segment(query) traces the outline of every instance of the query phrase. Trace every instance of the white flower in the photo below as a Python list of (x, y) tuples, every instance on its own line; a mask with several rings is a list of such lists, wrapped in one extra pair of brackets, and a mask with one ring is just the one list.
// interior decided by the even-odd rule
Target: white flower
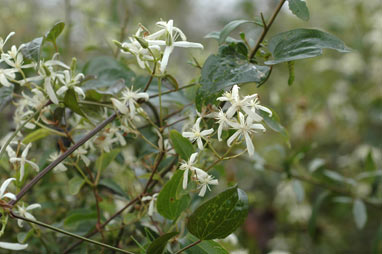
[(111, 99), (113, 104), (122, 114), (126, 114), (130, 113), (131, 120), (132, 119), (134, 119), (136, 111), (136, 106), (138, 106), (138, 100), (142, 99), (146, 101), (150, 98), (149, 97), (148, 93), (143, 92), (139, 92), (139, 89), (133, 92), (133, 88), (129, 89), (130, 88), (126, 88), (122, 93), (120, 100), (118, 100), (113, 98)]
[[(65, 166), (63, 162), (60, 163), (56, 166), (55, 167), (53, 170), (55, 172), (65, 172), (67, 169), (67, 167)], [(50, 162), (52, 162), (56, 160), (61, 154), (57, 152), (53, 152), (55, 153), (50, 154), (49, 159)]]
[[(186, 37), (182, 31), (178, 28), (173, 26), (173, 20), (169, 20), (168, 22), (162, 21), (157, 22), (157, 27), (158, 25), (162, 29), (153, 34), (146, 37), (147, 41), (150, 45), (166, 46), (160, 64), (160, 70), (163, 74), (168, 64), (169, 57), (175, 47), (194, 48), (198, 48), (203, 49), (203, 45), (199, 43), (195, 43), (186, 41)], [(163, 36), (165, 40), (157, 40), (157, 38), (161, 37)], [(176, 41), (180, 37), (182, 41)]]
[(6, 43), (10, 38), (11, 37), (15, 34), (15, 32), (11, 32), (11, 34), (10, 32), (4, 41), (2, 37), (0, 37), (0, 52), (3, 52), (3, 48)]
[(244, 136), (249, 155), (252, 156), (254, 153), (254, 147), (251, 139), (250, 134), (260, 131), (264, 132), (265, 130), (264, 126), (261, 124), (253, 124), (253, 120), (249, 115), (245, 121), (245, 119), (244, 115), (240, 112), (239, 113), (239, 122), (232, 122), (228, 123), (230, 124), (232, 128), (237, 130), (227, 141), (227, 145), (230, 146), (234, 140), (239, 138), (242, 136)]
[(21, 155), (21, 157), (11, 157), (10, 160), (11, 163), (19, 162), (20, 164), (20, 176), (19, 180), (22, 181), (24, 174), (25, 164), (27, 163), (33, 167), (37, 171), (39, 171), (39, 166), (35, 163), (31, 161), (26, 159), (27, 156), (30, 148), (31, 148), (32, 144), (33, 143), (29, 143), (23, 151)]
[(180, 170), (184, 170), (183, 181), (183, 189), (186, 189), (187, 187), (189, 171), (190, 169), (191, 171), (202, 170), (192, 165), (196, 164), (195, 163), (196, 158), (198, 154), (199, 153), (193, 153), (190, 157), (188, 161), (183, 161), (180, 166)]
[(74, 151), (73, 154), (75, 156), (78, 158), (81, 158), (83, 162), (84, 162), (86, 166), (89, 166), (90, 165), (90, 161), (88, 157), (85, 155), (89, 152), (85, 149), (86, 148), (80, 147)]
[(226, 127), (229, 127), (229, 123), (230, 121), (227, 117), (226, 113), (225, 113), (221, 108), (218, 113), (215, 114), (215, 120), (216, 118), (218, 125), (219, 123), (218, 132), (218, 140), (221, 141), (222, 141), (221, 136), (223, 129), (226, 129)]
[(201, 150), (203, 150), (204, 149), (202, 139), (209, 135), (214, 131), (213, 128), (206, 130), (201, 131), (200, 128), (200, 124), (201, 118), (198, 118), (192, 128), (191, 132), (184, 132), (183, 131), (182, 136), (187, 138), (191, 140), (191, 142), (197, 141), (198, 148)]
[[(260, 105), (260, 102), (258, 98), (253, 98), (255, 99), (251, 100), (249, 105), (250, 105), (255, 112), (260, 110), (265, 112), (269, 114), (269, 116), (272, 116), (272, 111), (268, 108), (264, 106)], [(257, 120), (255, 119), (254, 119), (255, 121)]]
[(203, 173), (199, 171), (198, 170), (196, 174), (200, 190), (199, 196), (203, 197), (205, 194), (207, 189), (210, 190), (211, 190), (209, 185), (218, 185), (218, 180), (213, 178), (213, 176), (208, 174), (203, 171)]
[(4, 198), (8, 198), (12, 200), (16, 200), (16, 196), (13, 194), (9, 192), (7, 193), (5, 193), (6, 189), (11, 182), (17, 179), (13, 178), (8, 178), (8, 179), (4, 181), (0, 188), (0, 200)]
[(1, 69), (0, 67), (0, 84), (1, 84), (6, 87), (8, 87), (12, 86), (12, 83), (9, 82), (9, 80), (13, 81), (16, 77), (16, 74), (14, 74), (18, 71), (14, 69)]
[[(29, 212), (27, 212), (37, 208), (41, 208), (41, 205), (36, 203), (34, 204), (32, 204), (26, 207), (24, 206), (24, 202), (21, 206), (19, 205), (18, 204), (18, 209), (17, 213), (21, 216), (27, 218), (27, 219), (36, 220), (34, 216)], [(17, 221), (19, 227), (23, 227), (23, 220), (19, 219)]]
[(22, 68), (30, 68), (35, 66), (34, 62), (29, 64), (23, 65), (24, 60), (23, 57), (24, 56), (20, 53), (20, 49), (24, 46), (20, 46), (18, 50), (14, 44), (9, 52), (8, 50), (8, 54), (4, 54), (4, 52), (1, 57), (8, 65), (19, 71), (21, 71)]
[(155, 208), (155, 202), (157, 198), (158, 194), (159, 193), (156, 193), (152, 196), (146, 196), (142, 198), (142, 201), (150, 201), (149, 205), (148, 214), (150, 216), (152, 216), (154, 212)]
[(28, 246), (28, 244), (11, 243), (5, 242), (0, 242), (0, 248), (11, 250), (22, 250), (27, 248)]
[(81, 82), (84, 78), (84, 74), (80, 73), (73, 77), (71, 72), (68, 70), (64, 70), (63, 72), (64, 76), (60, 76), (59, 79), (64, 86), (60, 87), (57, 91), (57, 95), (61, 95), (65, 93), (66, 93), (66, 91), (72, 88), (76, 93), (84, 98), (85, 98), (85, 94), (83, 90), (78, 86), (77, 85), (81, 83)]

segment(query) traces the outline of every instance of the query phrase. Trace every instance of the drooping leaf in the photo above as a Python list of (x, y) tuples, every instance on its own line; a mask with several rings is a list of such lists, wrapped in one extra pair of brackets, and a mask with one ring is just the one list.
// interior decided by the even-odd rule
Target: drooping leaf
[(33, 143), (34, 142), (41, 139), (46, 137), (50, 135), (52, 133), (49, 130), (42, 128), (35, 130), (28, 134), (22, 141), (25, 144)]
[[(218, 243), (212, 240), (204, 240), (198, 244), (184, 251), (184, 253), (191, 254), (228, 254), (229, 252), (225, 249)], [(181, 246), (183, 248), (199, 240), (199, 239), (194, 236), (190, 234), (187, 234), (186, 237), (180, 240)]]
[(76, 94), (74, 90), (75, 89), (69, 88), (71, 89), (68, 89), (64, 97), (64, 102), (65, 106), (69, 108), (74, 112), (86, 118), (87, 118), (85, 114), (83, 112), (81, 108), (78, 103)]
[(295, 79), (295, 72), (294, 65), (294, 61), (289, 61), (287, 62), (288, 66), (289, 77), (288, 80), (288, 84), (290, 87), (293, 83)]
[(61, 34), (65, 26), (65, 23), (63, 22), (57, 22), (45, 35), (46, 40), (51, 42), (55, 45), (56, 45), (56, 41), (57, 37)]
[(74, 195), (78, 194), (78, 193), (82, 187), (84, 185), (85, 181), (82, 177), (75, 175), (77, 176), (75, 176), (69, 180), (68, 185), (69, 194)]
[(183, 174), (184, 172), (180, 170), (177, 170), (172, 177), (164, 186), (160, 192), (157, 199), (157, 209), (160, 214), (166, 218), (173, 220), (179, 216), (183, 210), (187, 208), (191, 200), (190, 196), (186, 192), (184, 195), (178, 196), (177, 193), (178, 188), (182, 185)]
[(178, 234), (178, 232), (172, 232), (163, 235), (154, 240), (149, 246), (147, 250), (147, 254), (162, 254), (169, 240)]
[(225, 25), (224, 28), (220, 31), (219, 38), (219, 44), (223, 44), (226, 40), (226, 39), (230, 33), (236, 29), (239, 26), (243, 24), (250, 23), (255, 23), (254, 21), (248, 20), (234, 20)]
[(310, 17), (309, 9), (308, 8), (305, 1), (303, 0), (288, 0), (289, 6), (289, 8), (292, 12), (294, 14), (299, 18), (305, 21), (308, 21)]
[(191, 155), (191, 154), (195, 152), (194, 148), (192, 144), (188, 139), (183, 137), (179, 132), (175, 130), (171, 130), (169, 136), (176, 152), (177, 152), (182, 159), (187, 160), (188, 160)]
[[(203, 97), (199, 99), (202, 100), (236, 84), (242, 84), (252, 82), (259, 84), (262, 84), (268, 77), (270, 70), (270, 66), (263, 66), (255, 64), (249, 62), (247, 56), (248, 52), (246, 46), (242, 43), (232, 44), (221, 46), (217, 55), (210, 55), (204, 64), (201, 73), (200, 86), (200, 95)], [(205, 101), (208, 103), (214, 103), (210, 101)]]
[(353, 205), (353, 214), (356, 225), (358, 229), (362, 229), (365, 225), (367, 221), (367, 212), (366, 207), (362, 200), (358, 199), (355, 199)]
[(12, 100), (12, 94), (14, 89), (14, 85), (12, 83), (12, 85), (8, 87), (2, 86), (0, 88), (0, 110), (2, 110), (5, 105), (10, 101)]
[(265, 61), (265, 64), (273, 65), (274, 64), (313, 57), (321, 55), (324, 48), (337, 50), (339, 52), (350, 52), (350, 50), (344, 43), (344, 42), (333, 35), (316, 29), (296, 29), (278, 34), (274, 36), (269, 40), (268, 47), (269, 51), (271, 52), (274, 60)]
[(128, 197), (125, 191), (115, 182), (110, 178), (102, 178), (99, 183), (100, 186), (103, 186), (107, 188), (117, 194), (124, 197)]
[(32, 60), (33, 60), (38, 63), (39, 63), (40, 59), (41, 49), (43, 45), (44, 41), (44, 37), (38, 37), (27, 43), (26, 43), (24, 47), (22, 47), (21, 52), (25, 58)]
[(223, 239), (236, 230), (244, 221), (248, 213), (248, 199), (246, 193), (236, 186), (231, 188), (230, 188), (199, 206), (189, 218), (187, 225), (187, 229), (195, 236), (202, 240)]
[(267, 125), (270, 128), (274, 131), (280, 133), (284, 138), (288, 145), (290, 146), (289, 139), (289, 134), (285, 128), (285, 127), (280, 124), (280, 121), (278, 116), (277, 113), (272, 110), (272, 116), (268, 116), (270, 115), (266, 112), (261, 110), (260, 109), (259, 113), (263, 118), (264, 121)]

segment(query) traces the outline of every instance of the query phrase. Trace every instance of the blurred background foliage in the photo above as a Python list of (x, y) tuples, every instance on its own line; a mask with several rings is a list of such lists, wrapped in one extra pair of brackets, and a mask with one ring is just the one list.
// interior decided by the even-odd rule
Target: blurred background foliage
[[(240, 187), (248, 193), (251, 205), (250, 212), (245, 224), (238, 232), (240, 247), (252, 253), (264, 253), (275, 249), (288, 251), (292, 253), (372, 253), (382, 232), (382, 210), (368, 205), (368, 220), (366, 226), (360, 230), (355, 225), (350, 204), (333, 193), (327, 196), (321, 185), (312, 183), (311, 178), (317, 179), (331, 186), (349, 188), (349, 186), (323, 174), (328, 170), (338, 173), (344, 177), (353, 178), (358, 174), (366, 171), (368, 156), (372, 158), (376, 168), (381, 170), (382, 152), (382, 4), (380, 0), (327, 0), (315, 1), (307, 0), (312, 18), (307, 22), (301, 21), (291, 14), (286, 6), (277, 18), (268, 36), (295, 28), (312, 27), (331, 33), (342, 39), (353, 51), (346, 54), (328, 51), (319, 57), (295, 62), (295, 80), (292, 86), (288, 86), (288, 71), (287, 64), (275, 66), (269, 81), (258, 89), (252, 83), (243, 87), (247, 92), (258, 92), (264, 104), (276, 111), (290, 135), (291, 149), (287, 146), (281, 136), (271, 131), (255, 139), (256, 157), (251, 159), (226, 163), (224, 174), (227, 181), (237, 181)], [(0, 0), (0, 34), (3, 38), (11, 31), (17, 32), (9, 44), (21, 44), (43, 34), (57, 21), (65, 21), (67, 27), (57, 43), (62, 57), (68, 61), (75, 55), (81, 67), (94, 56), (103, 55), (116, 56), (116, 49), (112, 43), (112, 39), (123, 40), (136, 31), (137, 24), (141, 23), (150, 28), (161, 18), (165, 20), (172, 19), (188, 36), (188, 41), (201, 42), (205, 47), (204, 51), (176, 51), (170, 61), (168, 72), (173, 73), (183, 85), (198, 75), (198, 71), (187, 63), (193, 55), (201, 64), (212, 53), (217, 51), (217, 41), (203, 38), (209, 32), (222, 29), (225, 24), (234, 19), (252, 19), (262, 12), (268, 17), (278, 2), (273, 0), (169, 0), (165, 1), (145, 0), (94, 0), (90, 1), (60, 0)], [(373, 181), (359, 181), (348, 190), (362, 197), (382, 198), (381, 176)], [(13, 107), (7, 106), (0, 114), (0, 137), (4, 136), (11, 128)], [(231, 36), (239, 38), (239, 32), (245, 32), (250, 44), (254, 44), (261, 28), (246, 24)], [(303, 177), (297, 181), (278, 171), (289, 168)], [(58, 202), (51, 202), (64, 207), (73, 200), (56, 197)], [(141, 72), (134, 65), (135, 59), (124, 59), (134, 71)], [(295, 191), (302, 186), (305, 192)], [(227, 248), (233, 243), (226, 242)], [(37, 211), (36, 217), (43, 215)], [(317, 212), (317, 217), (311, 218)]]

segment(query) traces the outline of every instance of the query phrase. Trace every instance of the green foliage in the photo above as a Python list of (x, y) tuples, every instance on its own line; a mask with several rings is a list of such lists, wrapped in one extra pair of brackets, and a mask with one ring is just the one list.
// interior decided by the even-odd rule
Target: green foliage
[(0, 87), (0, 111), (12, 98), (12, 94), (14, 90), (14, 85), (12, 85), (8, 87), (4, 86)]
[[(191, 254), (228, 254), (229, 252), (225, 249), (218, 243), (212, 240), (205, 240), (200, 243), (184, 251), (184, 253)], [(191, 244), (199, 240), (197, 238), (191, 234), (187, 234), (185, 238), (181, 239), (180, 240), (181, 246), (182, 248)]]
[(202, 240), (222, 239), (226, 237), (237, 229), (242, 224), (246, 217), (248, 212), (248, 199), (246, 193), (235, 186), (223, 192), (199, 206), (189, 218), (187, 225), (187, 229), (195, 236)]
[(305, 21), (308, 21), (310, 17), (309, 9), (308, 9), (305, 1), (303, 0), (288, 0), (289, 6), (289, 8), (292, 12), (294, 14), (299, 18)]
[(163, 235), (154, 240), (150, 245), (147, 250), (147, 254), (162, 254), (164, 251), (167, 244), (170, 239), (179, 234), (178, 232), (172, 232)]
[(27, 144), (35, 142), (48, 136), (51, 134), (51, 131), (47, 130), (49, 129), (40, 128), (38, 129), (37, 129), (28, 134), (23, 140), (22, 142), (25, 144)]
[(44, 37), (38, 37), (27, 43), (25, 45), (21, 50), (22, 53), (25, 58), (33, 60), (39, 63), (41, 55), (41, 51), (44, 41)]
[(264, 111), (259, 111), (259, 113), (263, 118), (264, 121), (267, 125), (270, 128), (274, 131), (280, 133), (284, 138), (288, 145), (290, 146), (289, 139), (289, 134), (287, 130), (280, 124), (280, 120), (277, 114), (277, 113), (272, 110), (272, 116), (268, 116), (270, 115), (266, 112)]
[(313, 57), (321, 55), (325, 48), (336, 50), (343, 53), (351, 51), (342, 41), (333, 35), (316, 29), (296, 29), (278, 34), (274, 36), (269, 40), (268, 47), (274, 59), (264, 62), (270, 65)]
[(75, 176), (69, 180), (68, 184), (68, 188), (69, 192), (71, 195), (75, 195), (79, 193), (80, 190), (85, 183), (85, 181), (82, 177), (75, 175), (77, 176)]
[(226, 40), (230, 33), (240, 26), (240, 25), (248, 23), (255, 23), (254, 21), (248, 20), (234, 20), (225, 25), (224, 27), (220, 32), (219, 37), (219, 41), (218, 39), (219, 44), (223, 44)]
[(169, 134), (169, 136), (173, 145), (175, 150), (183, 160), (188, 160), (191, 155), (191, 154), (195, 152), (194, 148), (190, 141), (186, 138), (183, 137), (180, 133), (175, 130), (171, 130)]
[(62, 32), (65, 26), (65, 23), (63, 22), (57, 22), (45, 35), (45, 40), (48, 41), (52, 42), (55, 46), (56, 45), (56, 41), (58, 37)]
[(74, 112), (86, 118), (87, 120), (87, 117), (82, 110), (78, 103), (77, 96), (74, 90), (74, 89), (71, 88), (67, 90), (67, 91), (64, 98), (64, 102), (65, 106), (69, 108)]

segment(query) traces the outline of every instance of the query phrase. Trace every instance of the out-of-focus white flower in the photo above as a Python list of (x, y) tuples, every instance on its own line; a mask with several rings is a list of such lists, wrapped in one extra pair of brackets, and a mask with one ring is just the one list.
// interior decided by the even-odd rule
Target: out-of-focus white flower
[(288, 211), (289, 209), (288, 219), (290, 222), (295, 223), (307, 223), (311, 216), (312, 210), (310, 205), (306, 203), (298, 204), (297, 203), (289, 206)]
[(6, 189), (11, 182), (17, 179), (13, 178), (8, 178), (8, 179), (4, 181), (0, 188), (0, 200), (5, 199), (3, 198), (8, 198), (12, 200), (16, 200), (16, 196), (12, 193), (8, 192), (9, 193), (5, 193)]
[(130, 113), (130, 119), (134, 119), (136, 112), (136, 106), (138, 106), (138, 100), (142, 99), (146, 101), (150, 98), (149, 97), (148, 93), (143, 92), (139, 92), (139, 89), (133, 92), (133, 88), (129, 89), (130, 88), (126, 88), (122, 93), (120, 100), (113, 98), (111, 100), (113, 104), (122, 114), (126, 114)]
[(19, 250), (23, 250), (27, 248), (28, 246), (28, 244), (11, 243), (5, 242), (0, 242), (0, 248), (11, 250), (15, 250), (15, 251)]
[(24, 176), (25, 164), (27, 163), (33, 167), (36, 171), (39, 171), (39, 166), (35, 163), (31, 161), (26, 158), (30, 149), (32, 145), (32, 143), (29, 143), (23, 151), (21, 155), (21, 157), (12, 157), (9, 159), (11, 163), (19, 162), (20, 164), (20, 177), (19, 179), (21, 182)]
[(192, 128), (191, 132), (184, 132), (183, 131), (182, 136), (187, 138), (192, 142), (197, 141), (197, 143), (199, 150), (203, 150), (204, 149), (203, 145), (202, 138), (204, 139), (214, 131), (213, 128), (206, 130), (201, 131), (200, 128), (200, 126), (201, 118), (198, 118)]
[[(64, 172), (68, 169), (67, 168), (62, 161), (61, 163), (60, 163), (56, 166), (55, 167), (53, 170), (55, 172)], [(50, 155), (48, 160), (51, 162), (55, 161), (61, 154), (57, 152), (55, 152), (51, 154)]]
[(231, 122), (229, 123), (232, 128), (237, 130), (227, 141), (227, 145), (230, 146), (234, 140), (239, 138), (242, 136), (244, 136), (246, 144), (248, 151), (248, 153), (250, 156), (254, 154), (254, 147), (251, 139), (250, 134), (261, 131), (262, 132), (266, 131), (265, 130), (264, 126), (261, 124), (254, 124), (253, 121), (252, 117), (248, 116), (246, 120), (245, 119), (244, 115), (240, 112), (239, 113), (239, 122)]
[(142, 201), (150, 201), (149, 205), (148, 214), (150, 216), (152, 216), (154, 212), (155, 208), (155, 202), (157, 198), (158, 194), (159, 193), (156, 193), (152, 196), (146, 196), (142, 198)]
[(6, 43), (15, 33), (16, 32), (11, 32), (11, 34), (10, 32), (4, 41), (2, 37), (0, 37), (0, 50), (1, 54), (3, 52), (3, 48)]
[(12, 83), (8, 81), (10, 80), (12, 81), (16, 78), (16, 74), (14, 74), (18, 71), (14, 69), (4, 69), (0, 68), (0, 84), (6, 87), (8, 87), (12, 86)]
[(80, 147), (74, 151), (73, 154), (75, 156), (78, 158), (79, 158), (84, 162), (86, 166), (89, 166), (90, 165), (90, 161), (88, 157), (85, 155), (89, 152), (85, 149), (86, 148)]
[[(24, 202), (22, 205), (18, 205), (17, 207), (18, 209), (17, 213), (21, 216), (27, 218), (27, 219), (36, 220), (34, 216), (28, 211), (30, 211), (37, 208), (41, 208), (41, 205), (36, 203), (34, 204), (28, 205), (30, 206), (25, 207)], [(19, 227), (23, 227), (23, 220), (19, 219), (17, 221)]]
[(183, 189), (187, 189), (189, 171), (202, 170), (194, 166), (196, 158), (198, 154), (199, 153), (193, 153), (190, 157), (188, 161), (183, 161), (180, 166), (180, 169), (183, 170), (184, 170), (183, 181)]
[(203, 171), (201, 172), (197, 170), (196, 173), (195, 171), (197, 177), (198, 183), (200, 189), (199, 196), (203, 197), (205, 195), (207, 188), (209, 191), (211, 190), (209, 185), (218, 185), (218, 180), (213, 178), (213, 176), (208, 174)]
[(60, 76), (59, 79), (64, 86), (60, 87), (57, 91), (57, 95), (61, 95), (65, 93), (70, 89), (74, 89), (75, 92), (83, 98), (85, 98), (85, 94), (83, 90), (78, 86), (82, 81), (84, 78), (84, 74), (80, 73), (75, 76), (68, 70), (63, 70), (64, 76)]
[(238, 244), (238, 240), (237, 236), (233, 233), (231, 233), (231, 234), (227, 236), (227, 237), (222, 240), (223, 242), (227, 242), (235, 246), (236, 245)]

